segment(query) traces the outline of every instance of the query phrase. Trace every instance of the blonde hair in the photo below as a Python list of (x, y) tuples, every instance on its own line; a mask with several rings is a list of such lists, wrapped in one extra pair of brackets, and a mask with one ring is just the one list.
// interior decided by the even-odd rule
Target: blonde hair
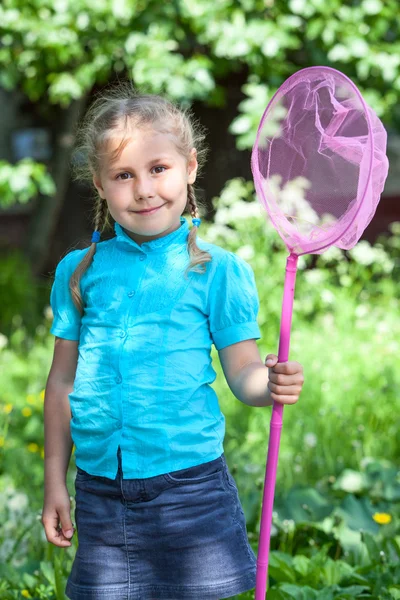
[[(208, 150), (204, 144), (205, 130), (188, 109), (182, 109), (167, 99), (159, 95), (141, 94), (133, 88), (131, 82), (119, 82), (117, 85), (99, 93), (76, 128), (76, 137), (75, 150), (79, 160), (73, 162), (72, 167), (73, 180), (86, 181), (96, 193), (92, 175), (100, 173), (101, 161), (108, 140), (115, 130), (122, 131), (125, 136), (118, 147), (109, 157), (112, 162), (118, 159), (129, 140), (129, 127), (151, 126), (158, 131), (172, 135), (178, 152), (187, 160), (193, 147), (197, 150), (198, 174), (203, 167)], [(92, 242), (88, 251), (71, 276), (69, 285), (73, 301), (82, 316), (83, 304), (80, 288), (80, 279), (92, 262), (97, 246), (97, 242)], [(200, 273), (206, 272), (205, 264), (213, 259), (209, 253), (200, 249), (196, 242), (197, 226), (191, 226), (187, 244), (190, 262), (185, 271), (185, 278), (190, 270)], [(107, 202), (97, 194), (94, 201), (92, 222), (95, 230), (101, 233), (108, 227), (112, 227)], [(187, 184), (187, 202), (184, 212), (189, 212), (192, 218), (199, 218), (199, 207), (204, 207), (196, 198), (193, 184)]]

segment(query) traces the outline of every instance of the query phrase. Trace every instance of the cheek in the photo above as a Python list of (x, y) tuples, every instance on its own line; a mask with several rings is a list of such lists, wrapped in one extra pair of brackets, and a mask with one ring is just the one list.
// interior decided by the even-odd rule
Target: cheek
[(180, 196), (186, 194), (187, 190), (187, 183), (184, 177), (181, 173), (171, 173), (170, 177), (166, 178), (161, 182), (160, 180), (159, 193), (166, 197), (175, 197)]
[(105, 189), (106, 197), (111, 199), (119, 200), (130, 196), (133, 188), (129, 184), (129, 182), (126, 182), (125, 185), (120, 182), (111, 182)]

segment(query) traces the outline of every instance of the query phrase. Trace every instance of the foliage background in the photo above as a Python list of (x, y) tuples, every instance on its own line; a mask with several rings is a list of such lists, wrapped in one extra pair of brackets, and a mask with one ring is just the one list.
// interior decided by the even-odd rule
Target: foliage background
[[(185, 106), (210, 107), (223, 115), (234, 108), (229, 130), (246, 162), (264, 106), (283, 80), (302, 67), (320, 64), (335, 67), (351, 77), (389, 130), (399, 130), (400, 48), (397, 0), (218, 0), (173, 1), (166, 3), (136, 0), (5, 0), (0, 7), (0, 93), (7, 102), (23, 98), (35, 123), (52, 132), (52, 158), (45, 164), (26, 157), (14, 165), (5, 152), (0, 163), (0, 206), (6, 211), (18, 205), (30, 205), (31, 218), (23, 249), (0, 254), (0, 366), (2, 374), (0, 398), (0, 598), (61, 598), (76, 548), (58, 549), (47, 543), (40, 520), (43, 500), (43, 397), (54, 342), (49, 330), (52, 316), (48, 304), (50, 280), (41, 278), (50, 259), (54, 268), (59, 259), (49, 254), (66, 196), (72, 145), (79, 117), (98, 88), (129, 76), (142, 91), (165, 94)], [(278, 474), (270, 564), (270, 598), (400, 598), (400, 582), (398, 441), (399, 381), (398, 361), (400, 224), (393, 224), (391, 235), (372, 245), (362, 241), (348, 254), (334, 249), (318, 257), (302, 257), (299, 261), (290, 355), (304, 365), (306, 379), (300, 403), (285, 410)], [(260, 299), (261, 356), (277, 350), (286, 250), (257, 205), (252, 184), (231, 171), (218, 195), (208, 199), (208, 212), (202, 224), (201, 236), (241, 255), (254, 268)], [(250, 408), (238, 402), (226, 386), (214, 348), (215, 386), (228, 424), (224, 450), (238, 486), (248, 526), (249, 539), (256, 551), (270, 416), (270, 409)], [(74, 511), (73, 487), (75, 468), (73, 459), (67, 479)], [(233, 164), (232, 154), (222, 152), (221, 159)], [(234, 90), (238, 81), (243, 82), (239, 97)], [(213, 162), (205, 175), (212, 178)], [(5, 118), (0, 127), (9, 133)]]

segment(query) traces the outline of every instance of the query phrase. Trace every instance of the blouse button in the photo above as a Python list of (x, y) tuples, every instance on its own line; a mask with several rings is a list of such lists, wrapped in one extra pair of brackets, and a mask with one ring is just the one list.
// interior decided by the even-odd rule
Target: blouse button
[(120, 384), (122, 382), (122, 378), (119, 376), (117, 376), (115, 380), (117, 384)]
[(123, 338), (128, 334), (124, 331), (120, 331), (119, 335), (122, 339)]
[(131, 297), (135, 295), (135, 291), (130, 291), (128, 294), (129, 297)]

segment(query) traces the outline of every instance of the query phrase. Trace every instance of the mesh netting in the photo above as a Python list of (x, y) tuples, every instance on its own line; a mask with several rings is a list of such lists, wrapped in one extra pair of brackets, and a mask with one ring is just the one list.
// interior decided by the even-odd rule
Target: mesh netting
[(357, 88), (344, 74), (328, 67), (311, 67), (295, 73), (280, 87), (269, 104), (261, 120), (252, 154), (252, 170), (258, 198), (267, 210), (272, 221), (290, 252), (299, 255), (307, 253), (319, 254), (332, 245), (348, 250), (355, 245), (374, 215), (388, 172), (388, 160), (386, 156), (387, 133), (375, 112), (366, 104)]

